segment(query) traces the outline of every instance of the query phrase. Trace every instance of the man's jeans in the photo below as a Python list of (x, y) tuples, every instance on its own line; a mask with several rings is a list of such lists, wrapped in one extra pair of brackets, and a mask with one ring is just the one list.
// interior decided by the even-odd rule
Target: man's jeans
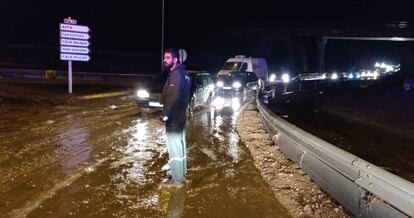
[(185, 134), (185, 130), (181, 131), (183, 132), (171, 132), (167, 131), (166, 134), (166, 139), (169, 157), (169, 163), (172, 175), (172, 179), (174, 183), (175, 182), (179, 183), (183, 181), (185, 176), (187, 172), (187, 166), (186, 149)]

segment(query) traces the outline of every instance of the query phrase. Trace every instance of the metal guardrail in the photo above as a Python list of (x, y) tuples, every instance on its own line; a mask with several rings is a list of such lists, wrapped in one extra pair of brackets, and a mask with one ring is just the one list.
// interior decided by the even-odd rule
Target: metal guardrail
[[(121, 74), (105, 73), (83, 72), (73, 72), (73, 77), (75, 78), (89, 80), (108, 80), (112, 79), (125, 80), (132, 80), (151, 79), (152, 74)], [(22, 69), (4, 68), (0, 68), (0, 75), (8, 77), (29, 78), (44, 78), (45, 76), (46, 70), (36, 70)], [(67, 78), (67, 71), (54, 71), (57, 79), (63, 79)]]
[(356, 217), (414, 217), (414, 184), (404, 179), (390, 173), (356, 156), (333, 145), (289, 123), (276, 115), (271, 111), (257, 98), (257, 106), (263, 117), (263, 121), (268, 131), (272, 136), (278, 134), (278, 143), (281, 150), (293, 161), (299, 164), (304, 171), (329, 194)]

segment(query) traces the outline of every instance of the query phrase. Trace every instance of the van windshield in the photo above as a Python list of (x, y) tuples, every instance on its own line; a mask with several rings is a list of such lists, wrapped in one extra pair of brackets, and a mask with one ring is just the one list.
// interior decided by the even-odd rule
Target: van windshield
[(223, 67), (222, 70), (240, 70), (241, 65), (242, 67), (243, 62), (226, 62)]

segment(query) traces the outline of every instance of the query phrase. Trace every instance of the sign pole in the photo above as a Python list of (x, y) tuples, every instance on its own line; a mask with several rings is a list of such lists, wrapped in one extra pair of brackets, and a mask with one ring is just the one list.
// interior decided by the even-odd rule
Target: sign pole
[(68, 62), (68, 90), (69, 94), (72, 94), (72, 62), (70, 59)]
[(164, 0), (162, 0), (162, 17), (161, 32), (162, 32), (161, 35), (161, 73), (162, 73), (164, 66), (163, 62), (164, 56), (164, 29), (165, 23), (164, 18), (165, 4)]

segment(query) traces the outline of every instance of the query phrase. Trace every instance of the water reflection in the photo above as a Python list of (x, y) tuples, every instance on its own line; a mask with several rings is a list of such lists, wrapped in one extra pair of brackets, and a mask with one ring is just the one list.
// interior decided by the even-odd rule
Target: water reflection
[(168, 202), (168, 205), (166, 213), (166, 217), (171, 218), (177, 218), (182, 217), (183, 212), (186, 198), (187, 189), (185, 188), (180, 188), (168, 193), (171, 195), (171, 196)]
[(160, 146), (165, 144), (165, 139), (164, 128), (160, 128), (147, 120), (143, 121), (139, 119), (135, 121), (133, 126), (124, 131), (129, 133), (132, 137), (128, 140), (127, 145), (123, 147), (119, 147), (119, 151), (122, 153), (122, 157), (111, 165), (115, 168), (121, 166), (128, 166), (122, 174), (116, 175), (120, 179), (124, 179), (141, 185), (146, 184), (151, 180), (145, 176), (149, 173), (147, 164), (165, 152)]
[(274, 198), (273, 191), (269, 189), (267, 185), (256, 170), (250, 159), (249, 153), (243, 145), (236, 130), (236, 122), (241, 106), (245, 103), (246, 99), (235, 96), (230, 96), (226, 98), (219, 96), (209, 109), (196, 113), (187, 128), (188, 136), (187, 141), (190, 146), (189, 155), (189, 160), (190, 170), (187, 176), (187, 192), (184, 212), (182, 217), (276, 217), (287, 216), (285, 210), (281, 206)]
[(227, 154), (231, 157), (232, 157), (234, 163), (238, 163), (240, 160), (241, 159), (240, 154), (241, 153), (239, 145), (239, 137), (237, 133), (233, 131), (230, 133), (229, 134), (229, 141), (228, 145)]
[(91, 154), (92, 148), (89, 142), (89, 133), (86, 128), (83, 128), (84, 124), (83, 118), (77, 118), (75, 119), (71, 116), (66, 116), (65, 119), (70, 120), (66, 122), (72, 125), (66, 126), (57, 137), (59, 140), (58, 142), (60, 146), (56, 149), (56, 153), (58, 157), (63, 157), (63, 159), (60, 163), (65, 173), (68, 174), (72, 172), (78, 165), (89, 159)]
[(232, 112), (236, 112), (240, 109), (242, 104), (244, 104), (244, 102), (247, 96), (226, 95), (225, 95), (218, 95), (217, 97), (216, 95), (212, 102), (212, 106), (215, 110), (220, 111), (224, 109), (225, 110), (229, 110)]

